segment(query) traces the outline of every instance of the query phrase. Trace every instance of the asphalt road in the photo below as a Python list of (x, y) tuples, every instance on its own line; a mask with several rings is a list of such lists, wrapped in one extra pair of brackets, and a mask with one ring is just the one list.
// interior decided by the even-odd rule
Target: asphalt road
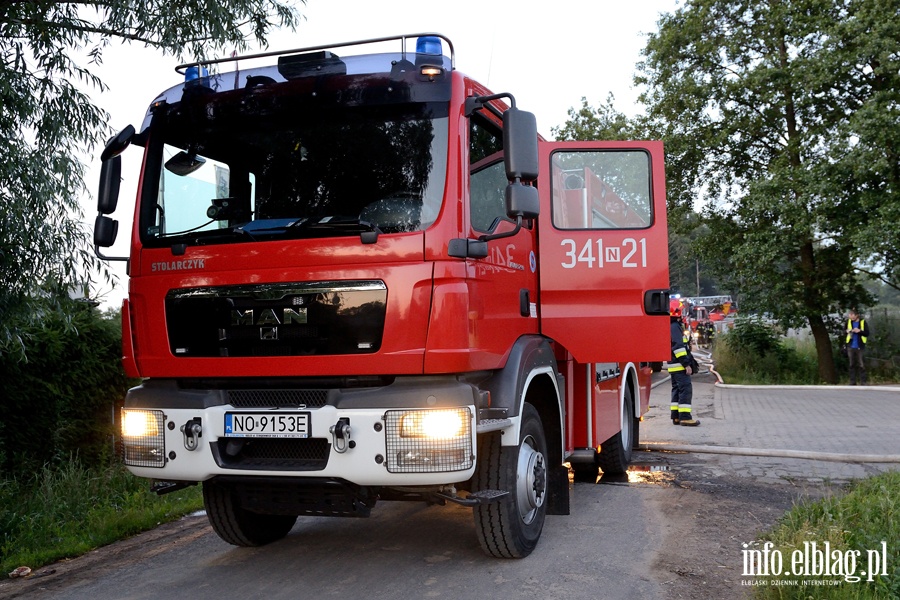
[(187, 518), (164, 536), (111, 547), (55, 567), (56, 571), (44, 577), (0, 582), (0, 598), (75, 600), (108, 600), (177, 598), (208, 599), (252, 598), (283, 599), (312, 598), (471, 598), (498, 597), (577, 600), (665, 598), (662, 587), (652, 579), (652, 562), (663, 536), (655, 511), (647, 506), (653, 495), (667, 492), (662, 486), (572, 484), (572, 515), (547, 517), (539, 547), (525, 560), (502, 560), (485, 557), (476, 540), (470, 508), (403, 503), (380, 503), (368, 519), (302, 517), (287, 538), (263, 548), (235, 548), (224, 543), (211, 531), (204, 516)]

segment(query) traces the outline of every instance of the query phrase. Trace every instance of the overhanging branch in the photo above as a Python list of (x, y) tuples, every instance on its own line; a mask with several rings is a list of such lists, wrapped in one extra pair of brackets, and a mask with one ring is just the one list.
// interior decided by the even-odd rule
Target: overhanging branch
[(859, 267), (854, 268), (860, 272), (882, 281), (886, 285), (896, 290), (900, 291), (900, 285), (894, 283), (882, 276), (881, 274), (869, 271)]

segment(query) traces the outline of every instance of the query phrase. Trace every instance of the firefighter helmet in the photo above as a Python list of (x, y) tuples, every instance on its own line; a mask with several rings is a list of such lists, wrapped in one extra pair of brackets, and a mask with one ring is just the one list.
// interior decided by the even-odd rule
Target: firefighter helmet
[(681, 317), (683, 310), (683, 303), (681, 300), (672, 298), (670, 301), (670, 316), (675, 317)]

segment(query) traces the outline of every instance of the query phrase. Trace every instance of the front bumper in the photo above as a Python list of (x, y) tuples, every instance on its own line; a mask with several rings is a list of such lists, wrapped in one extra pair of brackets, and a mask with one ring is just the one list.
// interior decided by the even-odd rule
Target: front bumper
[[(313, 395), (306, 390), (226, 388), (208, 389), (185, 388), (172, 380), (151, 380), (128, 392), (122, 422), (144, 423), (123, 438), (125, 462), (131, 472), (142, 477), (172, 481), (202, 481), (219, 476), (336, 478), (361, 486), (417, 486), (456, 483), (471, 478), (475, 467), (475, 422), (477, 393), (473, 386), (449, 377), (401, 377), (389, 385), (352, 389), (320, 389)], [(224, 416), (228, 413), (305, 414), (308, 420), (308, 438), (226, 437)], [(247, 397), (253, 397), (253, 406), (247, 406)], [(440, 425), (449, 421), (449, 428)]]

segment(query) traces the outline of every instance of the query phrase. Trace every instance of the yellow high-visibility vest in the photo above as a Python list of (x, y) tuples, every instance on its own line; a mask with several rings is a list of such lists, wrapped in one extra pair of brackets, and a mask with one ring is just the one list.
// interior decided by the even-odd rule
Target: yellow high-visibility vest
[[(860, 338), (863, 345), (867, 344), (867, 336), (865, 336), (861, 333), (865, 330), (865, 322), (864, 318), (859, 320)], [(847, 329), (846, 343), (849, 344), (852, 338), (852, 320), (848, 320), (846, 331)]]

